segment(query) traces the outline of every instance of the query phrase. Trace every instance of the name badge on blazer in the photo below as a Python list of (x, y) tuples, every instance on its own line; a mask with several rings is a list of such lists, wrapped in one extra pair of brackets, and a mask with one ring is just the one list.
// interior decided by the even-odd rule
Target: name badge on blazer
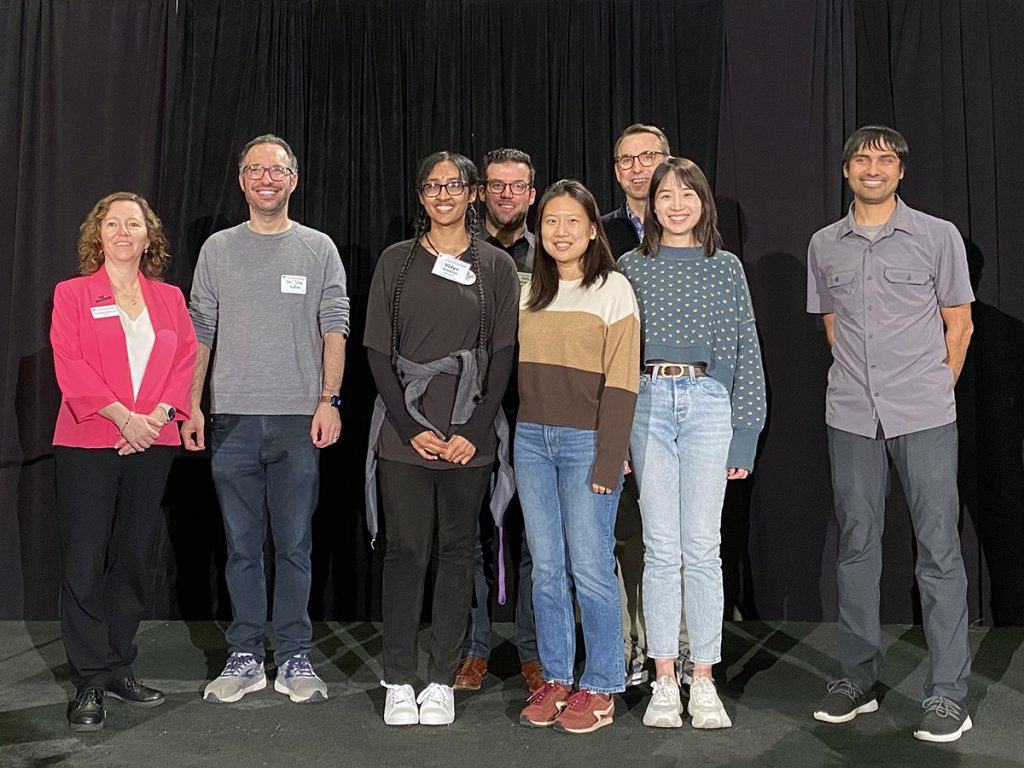
[(305, 295), (307, 291), (306, 285), (307, 281), (305, 276), (289, 275), (281, 275), (281, 293), (290, 294)]
[(119, 313), (116, 304), (114, 305), (96, 306), (89, 308), (94, 319), (99, 319), (113, 317), (118, 317)]

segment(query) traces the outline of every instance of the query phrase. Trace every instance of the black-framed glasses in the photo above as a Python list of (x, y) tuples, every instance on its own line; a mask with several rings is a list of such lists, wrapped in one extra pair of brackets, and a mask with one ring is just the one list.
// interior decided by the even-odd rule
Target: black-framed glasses
[(528, 182), (521, 181), (505, 182), (494, 179), (490, 179), (485, 182), (485, 188), (488, 193), (495, 195), (502, 195), (507, 187), (513, 195), (518, 196), (525, 194), (531, 188)]
[(614, 158), (615, 162), (620, 169), (625, 171), (629, 170), (634, 166), (634, 162), (639, 160), (641, 166), (646, 167), (650, 167), (656, 163), (659, 157), (664, 156), (666, 153), (659, 151), (647, 151), (636, 155), (623, 154), (619, 155)]
[(269, 173), (271, 179), (275, 181), (281, 181), (294, 173), (293, 169), (279, 165), (265, 166), (258, 164), (251, 164), (242, 168), (242, 173), (251, 180), (256, 181), (262, 179), (265, 173)]
[(467, 182), (460, 180), (454, 180), (443, 184), (432, 182), (427, 182), (419, 186), (419, 190), (425, 197), (432, 198), (439, 196), (442, 189), (445, 189), (450, 196), (454, 197), (458, 197), (465, 193), (469, 186)]

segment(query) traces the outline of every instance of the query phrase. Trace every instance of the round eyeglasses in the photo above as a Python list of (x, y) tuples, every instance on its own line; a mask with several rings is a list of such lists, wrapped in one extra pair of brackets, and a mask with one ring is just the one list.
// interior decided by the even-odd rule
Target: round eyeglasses
[(419, 186), (419, 190), (425, 197), (432, 198), (439, 196), (442, 189), (445, 189), (450, 196), (454, 197), (458, 197), (465, 193), (469, 186), (467, 182), (460, 180), (454, 180), (444, 184), (440, 184), (435, 182), (427, 182)]
[(530, 183), (522, 181), (506, 182), (498, 180), (487, 180), (485, 184), (485, 188), (488, 193), (495, 195), (502, 195), (506, 188), (510, 189), (511, 193), (517, 196), (525, 194), (530, 188)]
[(665, 156), (665, 152), (655, 151), (648, 151), (635, 155), (623, 154), (619, 155), (614, 158), (615, 162), (620, 169), (625, 171), (630, 169), (634, 166), (634, 162), (639, 160), (641, 166), (646, 167), (650, 167), (656, 163), (661, 156)]
[(256, 181), (262, 179), (265, 173), (269, 173), (271, 179), (275, 181), (281, 181), (295, 172), (292, 169), (284, 166), (277, 165), (269, 166), (265, 166), (258, 164), (252, 164), (243, 167), (241, 173), (251, 180)]

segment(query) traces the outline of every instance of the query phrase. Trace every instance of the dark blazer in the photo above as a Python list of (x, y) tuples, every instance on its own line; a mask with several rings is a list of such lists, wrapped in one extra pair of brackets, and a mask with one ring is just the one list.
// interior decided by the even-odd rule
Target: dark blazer
[(626, 213), (625, 204), (609, 213), (602, 216), (602, 220), (606, 235), (611, 249), (612, 255), (616, 260), (626, 253), (636, 249), (640, 243), (636, 230)]

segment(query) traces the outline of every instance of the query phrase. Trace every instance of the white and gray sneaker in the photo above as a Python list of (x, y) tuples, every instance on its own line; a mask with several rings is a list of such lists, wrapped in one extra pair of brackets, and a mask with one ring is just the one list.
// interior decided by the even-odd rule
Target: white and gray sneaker
[(454, 706), (454, 694), (453, 687), (431, 682), (420, 694), (417, 699), (419, 706), (419, 723), (423, 725), (449, 725), (453, 723), (455, 715)]
[(695, 676), (691, 682), (688, 709), (692, 719), (692, 727), (700, 729), (714, 729), (731, 727), (732, 723), (717, 693), (715, 685), (711, 678)]
[(237, 701), (247, 694), (267, 687), (263, 662), (252, 654), (235, 652), (229, 657), (221, 674), (206, 686), (203, 695), (204, 701), (215, 703), (229, 703)]
[(395, 726), (415, 725), (419, 723), (419, 716), (414, 689), (409, 684), (401, 685), (386, 684), (382, 679), (381, 683), (387, 690), (384, 711), (384, 724)]
[(275, 691), (288, 695), (291, 701), (297, 703), (312, 703), (326, 701), (328, 697), (327, 685), (315, 672), (305, 654), (298, 654), (289, 658), (279, 669), (274, 685)]
[(672, 676), (665, 675), (657, 679), (652, 685), (652, 696), (643, 718), (643, 724), (650, 727), (669, 728), (678, 728), (682, 726), (681, 714), (683, 710), (679, 687)]

